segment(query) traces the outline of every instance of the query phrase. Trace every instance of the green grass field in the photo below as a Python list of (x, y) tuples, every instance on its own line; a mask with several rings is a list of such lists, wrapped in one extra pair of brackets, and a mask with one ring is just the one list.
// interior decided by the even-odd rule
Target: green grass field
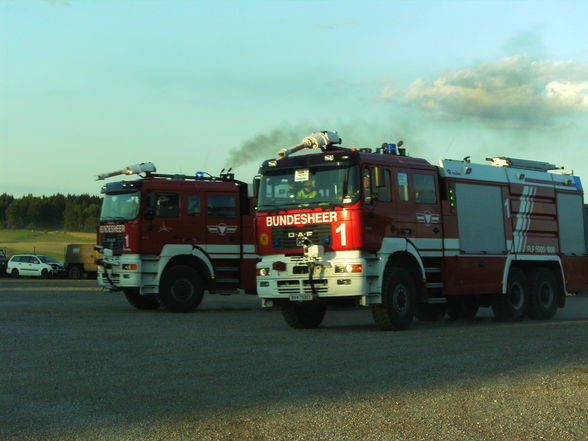
[(19, 230), (0, 230), (0, 249), (3, 249), (8, 257), (17, 254), (25, 253), (44, 254), (53, 257), (62, 263), (64, 259), (65, 248), (68, 244), (81, 243), (96, 243), (96, 233), (69, 232), (55, 231)]

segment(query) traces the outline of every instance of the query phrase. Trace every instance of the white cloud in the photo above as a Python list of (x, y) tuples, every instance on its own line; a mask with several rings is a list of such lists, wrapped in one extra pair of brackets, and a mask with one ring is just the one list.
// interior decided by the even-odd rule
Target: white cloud
[(581, 113), (588, 112), (588, 65), (570, 61), (535, 60), (525, 55), (502, 58), (496, 61), (445, 73), (430, 83), (422, 78), (416, 80), (406, 89), (392, 93), (388, 88), (384, 88), (377, 98), (383, 100), (400, 98), (403, 102), (421, 109), (434, 117), (453, 119), (473, 118), (495, 125), (522, 127), (541, 125), (553, 126), (560, 123), (559, 118)]

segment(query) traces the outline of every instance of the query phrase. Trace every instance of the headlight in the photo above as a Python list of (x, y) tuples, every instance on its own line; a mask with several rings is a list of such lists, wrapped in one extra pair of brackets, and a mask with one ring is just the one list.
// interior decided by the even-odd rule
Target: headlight
[(257, 274), (257, 276), (269, 276), (270, 271), (269, 268), (257, 268), (256, 272)]
[(343, 265), (335, 265), (335, 273), (359, 273), (363, 271), (363, 266), (360, 264), (345, 264)]

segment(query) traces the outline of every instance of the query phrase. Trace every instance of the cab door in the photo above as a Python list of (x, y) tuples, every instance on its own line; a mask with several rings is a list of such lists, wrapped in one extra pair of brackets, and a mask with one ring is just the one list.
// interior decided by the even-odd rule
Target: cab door
[(163, 246), (167, 244), (177, 244), (182, 243), (181, 223), (180, 214), (180, 196), (178, 192), (170, 191), (148, 193), (147, 198), (153, 199), (153, 212), (149, 219), (143, 222), (142, 229), (143, 233), (141, 242), (142, 246), (142, 252), (146, 254), (160, 254)]
[(390, 225), (393, 214), (393, 210), (391, 190), (391, 174), (390, 170), (381, 166), (369, 166), (365, 165), (361, 171), (362, 201), (364, 246), (368, 249), (379, 249), (382, 243), (382, 239), (389, 233)]
[[(414, 242), (423, 239), (433, 238), (442, 239), (440, 201), (437, 175), (434, 170), (414, 170), (403, 168), (396, 168), (394, 172), (394, 184), (395, 212), (395, 221), (391, 228), (396, 236), (406, 237)], [(421, 248), (428, 248), (430, 241), (425, 244), (416, 244)]]

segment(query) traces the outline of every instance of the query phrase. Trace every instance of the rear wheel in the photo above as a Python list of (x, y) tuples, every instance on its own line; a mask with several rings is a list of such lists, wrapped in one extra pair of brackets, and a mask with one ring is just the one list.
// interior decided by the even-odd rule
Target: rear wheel
[(125, 289), (124, 293), (127, 300), (131, 305), (138, 309), (145, 310), (151, 310), (158, 309), (160, 305), (158, 299), (156, 295), (141, 295), (138, 289)]
[(186, 265), (178, 265), (167, 270), (163, 275), (160, 284), (160, 290), (159, 297), (161, 302), (169, 311), (176, 312), (190, 312), (194, 310), (198, 307), (202, 300), (204, 292), (204, 280), (200, 273), (191, 267)]
[(285, 320), (290, 327), (298, 329), (305, 328), (316, 328), (321, 324), (326, 312), (326, 305), (321, 303), (307, 303), (285, 302), (280, 309)]
[(553, 317), (557, 311), (558, 301), (558, 287), (556, 279), (552, 271), (548, 268), (535, 268), (530, 275), (530, 290), (529, 309), (528, 313), (530, 318), (537, 319), (549, 319)]
[(14, 277), (19, 277), (19, 273), (18, 269), (14, 268), (13, 268), (11, 272), (11, 275)]
[(512, 268), (509, 275), (506, 294), (497, 295), (494, 300), (492, 307), (496, 320), (501, 321), (505, 321), (518, 320), (522, 319), (527, 312), (528, 298), (529, 291), (527, 278), (524, 272), (519, 268)]
[(375, 322), (381, 329), (388, 330), (403, 330), (408, 328), (412, 322), (414, 315), (416, 299), (416, 293), (415, 282), (409, 271), (403, 268), (397, 267), (392, 267), (386, 270), (382, 291), (382, 304), (372, 306), (372, 312)]
[(48, 278), (50, 275), (51, 274), (50, 271), (45, 268), (41, 270), (41, 276), (44, 278)]

